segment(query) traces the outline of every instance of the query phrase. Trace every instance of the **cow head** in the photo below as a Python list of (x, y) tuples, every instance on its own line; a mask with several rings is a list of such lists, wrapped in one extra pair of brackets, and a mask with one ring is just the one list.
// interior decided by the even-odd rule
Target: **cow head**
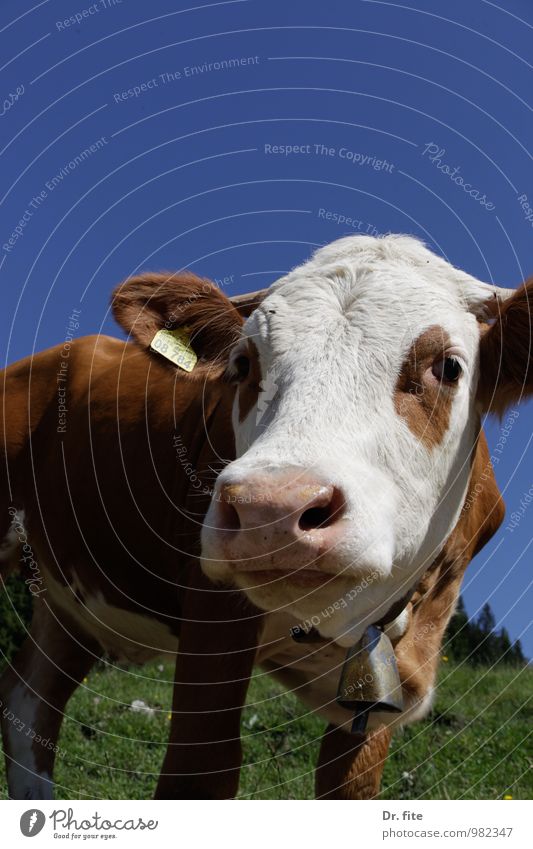
[(275, 283), (245, 323), (242, 337), (231, 352), (229, 371), (238, 388), (233, 413), (237, 458), (221, 472), (202, 533), (203, 568), (212, 579), (235, 583), (262, 609), (288, 611), (296, 621), (314, 621), (322, 634), (346, 645), (353, 643), (366, 624), (379, 618), (411, 589), (438, 554), (456, 524), (464, 501), (482, 411), (500, 412), (533, 387), (528, 355), (531, 341), (528, 290), (498, 290), (458, 270), (410, 237), (354, 237), (345, 238), (319, 250), (312, 259)]
[(376, 238), (354, 235), (320, 249), (309, 261), (272, 285), (247, 320), (237, 340), (227, 342), (227, 378), (236, 384), (233, 419), (237, 458), (220, 473), (202, 531), (202, 566), (210, 579), (236, 585), (261, 609), (285, 611), (296, 621), (314, 621), (321, 633), (345, 646), (354, 643), (366, 625), (383, 617), (414, 585), (439, 553), (455, 526), (464, 502), (482, 412), (499, 412), (533, 390), (529, 353), (531, 338), (529, 299), (533, 289), (503, 290), (489, 286), (456, 269), (409, 236)]

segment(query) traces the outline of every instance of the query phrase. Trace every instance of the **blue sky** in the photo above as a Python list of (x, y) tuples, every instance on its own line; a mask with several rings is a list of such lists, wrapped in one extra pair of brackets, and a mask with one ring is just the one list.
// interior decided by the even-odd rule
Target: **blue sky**
[[(2, 172), (0, 273), (3, 303), (0, 317), (2, 362), (9, 362), (63, 340), (72, 309), (80, 310), (80, 333), (121, 333), (108, 314), (109, 291), (123, 278), (139, 270), (186, 267), (220, 281), (229, 295), (264, 286), (305, 258), (317, 246), (352, 232), (409, 232), (422, 238), (436, 251), (483, 280), (513, 287), (533, 272), (533, 222), (526, 219), (533, 197), (530, 141), (533, 136), (532, 79), (533, 9), (529, 0), (414, 1), (404, 4), (366, 0), (312, 4), (298, 0), (239, 0), (215, 3), (117, 0), (45, 0), (34, 5), (24, 0), (4, 0), (0, 17), (2, 100), (0, 151)], [(527, 504), (515, 529), (504, 528), (467, 570), (464, 596), (471, 616), (489, 598), (498, 620), (533, 655), (531, 622), (531, 510)], [(508, 524), (533, 484), (530, 440), (532, 404), (524, 404), (508, 435), (496, 475), (507, 496)], [(471, 187), (470, 194), (438, 166), (447, 165)], [(499, 422), (486, 423), (493, 448), (501, 437)]]

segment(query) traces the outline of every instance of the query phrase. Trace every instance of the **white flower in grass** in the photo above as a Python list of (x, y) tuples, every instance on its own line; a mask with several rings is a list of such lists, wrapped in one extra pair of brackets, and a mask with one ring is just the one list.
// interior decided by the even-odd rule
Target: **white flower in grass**
[(153, 717), (155, 713), (154, 709), (149, 706), (142, 700), (136, 698), (131, 704), (129, 709), (135, 713), (142, 713), (148, 716)]

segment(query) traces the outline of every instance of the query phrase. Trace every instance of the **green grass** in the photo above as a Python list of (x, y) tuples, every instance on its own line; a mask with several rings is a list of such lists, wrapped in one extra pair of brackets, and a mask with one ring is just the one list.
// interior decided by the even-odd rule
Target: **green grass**
[[(533, 670), (499, 667), (491, 670), (443, 663), (434, 709), (429, 718), (396, 734), (384, 775), (382, 797), (389, 799), (443, 798), (496, 799), (508, 794), (517, 799), (533, 798)], [(107, 669), (102, 665), (91, 674), (69, 703), (59, 743), (60, 751), (56, 767), (57, 798), (149, 798), (153, 793), (168, 736), (173, 667), (153, 662), (142, 668)], [(324, 724), (266, 676), (258, 673), (252, 682), (243, 720), (244, 760), (239, 794), (245, 798), (280, 799), (312, 798), (314, 765)], [(152, 716), (132, 712), (129, 707), (134, 699), (142, 699), (156, 711)], [(6, 795), (5, 779), (1, 776), (0, 794)]]

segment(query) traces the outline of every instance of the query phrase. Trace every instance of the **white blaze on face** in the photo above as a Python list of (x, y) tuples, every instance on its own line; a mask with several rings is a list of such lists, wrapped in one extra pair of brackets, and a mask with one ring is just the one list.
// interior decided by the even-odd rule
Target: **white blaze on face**
[[(496, 290), (453, 268), (411, 237), (348, 237), (318, 251), (311, 260), (274, 284), (246, 324), (236, 354), (247, 352), (257, 358), (262, 382), (277, 387), (267, 402), (260, 397), (243, 403), (244, 384), (240, 386), (233, 417), (237, 456), (218, 479), (230, 484), (266, 470), (299, 469), (333, 485), (345, 495), (344, 535), (321, 561), (328, 571), (337, 571), (352, 586), (369, 573), (376, 576), (371, 585), (319, 626), (322, 633), (349, 645), (379, 610), (382, 616), (394, 600), (402, 597), (431, 563), (455, 525), (465, 497), (470, 469), (470, 455), (478, 428), (474, 404), (479, 336), (478, 316)], [(294, 592), (283, 582), (247, 592), (254, 602), (267, 609), (287, 607), (298, 617), (318, 613), (347, 587), (334, 582), (314, 593)], [(211, 526), (213, 509), (207, 515), (202, 539), (204, 568), (212, 578), (232, 579), (232, 565), (224, 557)], [(461, 375), (455, 384), (440, 383), (434, 375), (435, 364), (448, 354), (460, 364)], [(271, 554), (290, 563), (291, 548)]]

